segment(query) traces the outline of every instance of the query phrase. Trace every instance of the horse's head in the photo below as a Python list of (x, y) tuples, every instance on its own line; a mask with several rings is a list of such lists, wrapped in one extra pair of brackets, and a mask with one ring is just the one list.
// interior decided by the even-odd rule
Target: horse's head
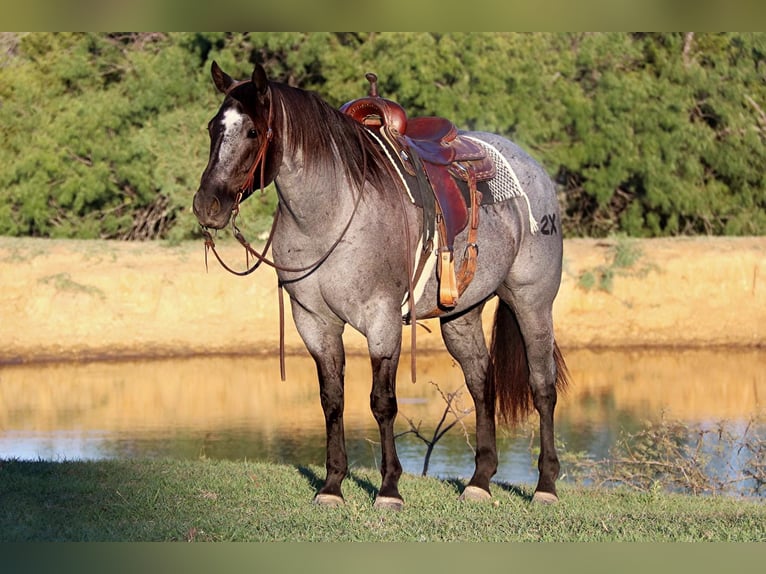
[(270, 86), (263, 67), (257, 64), (249, 81), (235, 81), (213, 61), (211, 71), (215, 87), (226, 96), (218, 111), (208, 124), (210, 140), (210, 152), (208, 164), (202, 175), (200, 185), (193, 199), (193, 210), (201, 225), (210, 228), (219, 229), (226, 226), (239, 203), (251, 194), (254, 186), (266, 185), (272, 181), (278, 168), (269, 145), (273, 133), (271, 125), (272, 115)]

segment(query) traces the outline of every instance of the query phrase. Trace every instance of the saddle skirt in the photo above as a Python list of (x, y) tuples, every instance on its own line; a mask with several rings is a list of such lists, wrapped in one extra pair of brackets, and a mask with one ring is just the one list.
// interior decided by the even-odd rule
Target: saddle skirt
[[(431, 250), (434, 237), (438, 237), (439, 308), (453, 308), (473, 277), (476, 268), (478, 251), (475, 241), (478, 227), (478, 209), (482, 195), (476, 186), (495, 177), (496, 172), (495, 163), (484, 147), (474, 140), (460, 135), (451, 120), (439, 117), (423, 117), (409, 118), (401, 105), (378, 95), (376, 75), (369, 72), (366, 77), (370, 83), (369, 96), (345, 103), (339, 110), (367, 127), (385, 149), (387, 155), (396, 157), (407, 174), (414, 179), (417, 197), (412, 200), (424, 209), (423, 250)], [(454, 238), (470, 224), (468, 244), (460, 269), (456, 273), (453, 251)]]

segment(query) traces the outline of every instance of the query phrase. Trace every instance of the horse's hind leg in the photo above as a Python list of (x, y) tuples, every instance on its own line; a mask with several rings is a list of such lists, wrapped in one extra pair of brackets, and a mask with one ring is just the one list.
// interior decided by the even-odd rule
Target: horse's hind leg
[(490, 498), (489, 487), (490, 478), (496, 473), (498, 462), (496, 446), (495, 407), (495, 391), (487, 382), (487, 372), (489, 357), (483, 333), (481, 315), (484, 304), (480, 304), (462, 315), (441, 319), (442, 335), (448, 350), (462, 368), (469, 391), (475, 404), (476, 422), (476, 443), (475, 472), (461, 498), (468, 499), (486, 499)]
[(524, 341), (529, 372), (529, 382), (534, 408), (539, 413), (540, 441), (540, 452), (538, 460), (539, 477), (534, 496), (535, 502), (554, 502), (558, 500), (555, 485), (560, 468), (554, 440), (554, 412), (557, 401), (557, 367), (554, 352), (555, 345), (552, 318), (552, 303), (543, 303), (535, 298), (529, 290), (513, 290), (509, 299), (501, 293), (502, 300), (498, 304), (503, 305), (509, 301)]

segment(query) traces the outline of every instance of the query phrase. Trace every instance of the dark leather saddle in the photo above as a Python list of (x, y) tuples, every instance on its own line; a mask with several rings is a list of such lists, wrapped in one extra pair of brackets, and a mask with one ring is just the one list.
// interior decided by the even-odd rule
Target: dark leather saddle
[[(482, 146), (475, 141), (461, 135), (450, 120), (440, 117), (408, 117), (402, 105), (379, 96), (376, 75), (369, 72), (366, 77), (370, 84), (368, 97), (353, 100), (343, 105), (339, 110), (360, 122), (382, 138), (405, 170), (419, 184), (424, 211), (424, 251), (432, 248), (433, 226), (438, 227), (438, 244), (439, 307), (452, 308), (473, 277), (477, 265), (478, 247), (475, 242), (482, 193), (477, 188), (477, 184), (495, 177), (495, 166)], [(468, 244), (459, 269), (456, 273), (453, 249), (454, 237), (469, 225)]]

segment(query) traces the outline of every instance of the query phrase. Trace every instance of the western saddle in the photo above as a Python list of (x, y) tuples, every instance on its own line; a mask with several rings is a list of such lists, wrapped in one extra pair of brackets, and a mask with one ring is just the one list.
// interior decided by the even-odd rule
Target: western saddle
[[(441, 117), (419, 117), (409, 118), (401, 105), (378, 95), (377, 76), (369, 72), (366, 77), (370, 84), (368, 97), (350, 101), (339, 109), (364, 125), (391, 149), (406, 172), (418, 182), (424, 210), (424, 251), (432, 250), (433, 226), (438, 226), (437, 272), (439, 280), (439, 307), (449, 309), (457, 305), (458, 299), (473, 278), (477, 266), (478, 248), (476, 243), (481, 195), (476, 183), (492, 179), (495, 175), (495, 166), (482, 146), (474, 140), (460, 135), (452, 121)], [(456, 273), (453, 249), (454, 237), (470, 224), (467, 245), (459, 270)], [(416, 273), (415, 282), (425, 266), (421, 264)], [(467, 199), (461, 191), (461, 185), (468, 190)]]

